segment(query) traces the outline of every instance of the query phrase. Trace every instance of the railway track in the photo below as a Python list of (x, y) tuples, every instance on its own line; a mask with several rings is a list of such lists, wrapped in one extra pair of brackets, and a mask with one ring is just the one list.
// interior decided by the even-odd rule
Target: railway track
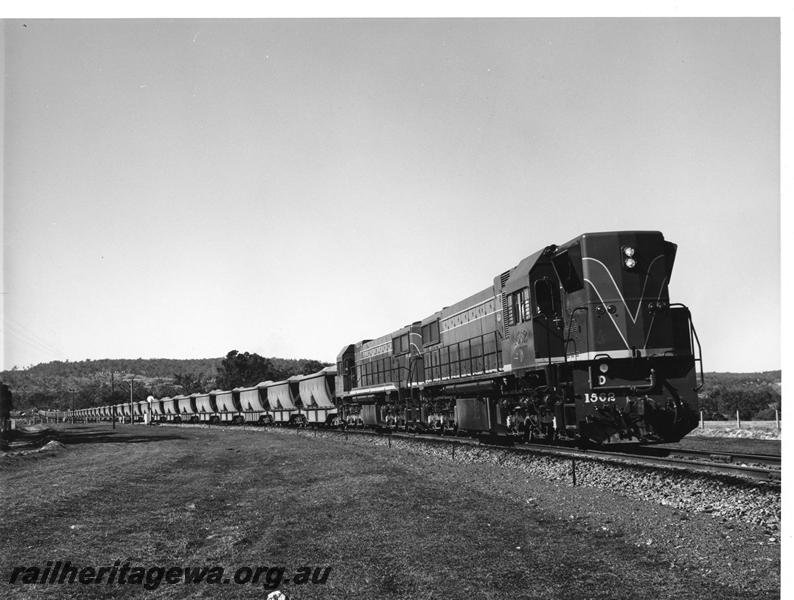
[[(651, 446), (633, 446), (629, 449), (623, 447), (618, 451), (605, 449), (568, 447), (543, 444), (521, 443), (509, 446), (471, 438), (400, 432), (382, 432), (354, 429), (341, 430), (335, 429), (298, 428), (294, 430), (296, 435), (315, 435), (319, 432), (333, 436), (367, 436), (385, 439), (391, 444), (391, 439), (433, 444), (449, 447), (450, 454), (454, 457), (456, 447), (485, 447), (517, 454), (545, 456), (571, 460), (574, 471), (577, 460), (596, 460), (619, 465), (676, 470), (685, 472), (755, 481), (779, 482), (781, 478), (780, 457), (771, 455), (757, 455), (662, 448)], [(181, 427), (218, 427), (204, 424), (174, 424)], [(262, 430), (259, 426), (243, 426), (237, 428), (249, 430)]]
[[(774, 481), (779, 482), (781, 478), (780, 457), (777, 457), (777, 463), (772, 462), (775, 458), (768, 455), (731, 455), (711, 453), (702, 451), (674, 450), (667, 456), (656, 456), (646, 453), (631, 454), (625, 453), (613, 453), (597, 451), (586, 451), (586, 454), (607, 455), (614, 460), (624, 459), (632, 464), (647, 465), (655, 465), (687, 471), (722, 475), (762, 481)], [(742, 462), (737, 462), (737, 457), (744, 457)]]
[[(777, 482), (781, 481), (781, 457), (777, 455), (734, 453), (721, 451), (698, 450), (652, 446), (628, 445), (614, 449), (566, 447), (539, 443), (518, 443), (510, 446), (492, 443), (482, 439), (402, 432), (349, 429), (316, 429), (296, 428), (295, 435), (315, 435), (319, 432), (334, 436), (366, 436), (382, 438), (388, 440), (397, 439), (409, 442), (426, 443), (447, 447), (453, 457), (456, 447), (485, 447), (517, 454), (544, 456), (570, 460), (575, 470), (575, 461), (595, 460), (620, 465), (667, 469), (758, 481)], [(58, 437), (53, 430), (45, 429), (38, 431), (27, 431), (11, 442), (9, 451), (20, 450), (24, 447), (38, 447)], [(218, 427), (216, 425), (182, 423), (167, 426), (192, 427)], [(250, 430), (263, 430), (258, 426), (243, 425), (236, 428)]]
[(744, 465), (766, 465), (770, 467), (780, 469), (781, 465), (781, 455), (736, 453), (716, 451), (715, 452), (687, 449), (670, 449), (670, 456), (706, 460)]
[(589, 448), (585, 449), (569, 447), (551, 446), (544, 444), (521, 443), (507, 447), (480, 441), (454, 438), (395, 433), (391, 435), (416, 439), (439, 440), (449, 443), (470, 443), (496, 448), (503, 448), (511, 452), (531, 454), (539, 454), (575, 459), (589, 459), (594, 458), (624, 464), (671, 468), (686, 471), (739, 477), (745, 479), (765, 481), (781, 481), (780, 456), (766, 455), (736, 454), (680, 449), (663, 449), (652, 446), (637, 446), (634, 452), (623, 449), (616, 451), (607, 449)]

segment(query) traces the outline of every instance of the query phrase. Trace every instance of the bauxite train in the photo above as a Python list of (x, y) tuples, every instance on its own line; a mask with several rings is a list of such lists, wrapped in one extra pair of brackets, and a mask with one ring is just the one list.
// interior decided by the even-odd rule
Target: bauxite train
[(339, 353), (336, 367), (281, 382), (264, 382), (255, 387), (78, 411), (87, 417), (108, 417), (117, 409), (162, 420), (318, 424), (353, 422), (375, 427), (406, 427), (498, 436), (521, 433), (525, 438), (566, 439), (604, 443), (630, 439), (646, 442), (677, 441), (698, 425), (698, 380), (702, 383), (702, 364), (699, 344), (687, 306), (670, 302), (668, 289), (677, 247), (655, 231), (585, 233), (564, 244), (547, 246), (494, 277), (492, 285), (454, 304), (386, 335), (345, 345)]

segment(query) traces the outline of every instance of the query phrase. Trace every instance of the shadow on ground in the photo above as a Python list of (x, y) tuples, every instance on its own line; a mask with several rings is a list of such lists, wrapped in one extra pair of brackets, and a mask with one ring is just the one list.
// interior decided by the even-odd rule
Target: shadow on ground
[(147, 431), (148, 435), (143, 433), (139, 428), (130, 428), (118, 427), (114, 429), (109, 425), (74, 430), (54, 429), (46, 428), (39, 430), (22, 430), (10, 432), (10, 446), (9, 450), (14, 451), (40, 447), (54, 440), (66, 445), (117, 443), (132, 443), (130, 444), (157, 442), (187, 439), (180, 435), (168, 434), (152, 431)]

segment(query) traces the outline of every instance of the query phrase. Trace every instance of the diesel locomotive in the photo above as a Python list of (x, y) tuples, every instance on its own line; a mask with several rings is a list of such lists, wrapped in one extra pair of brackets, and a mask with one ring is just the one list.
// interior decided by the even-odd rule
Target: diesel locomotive
[(357, 424), (379, 428), (435, 429), (463, 434), (567, 440), (603, 444), (622, 441), (659, 442), (678, 441), (698, 425), (698, 392), (703, 376), (700, 346), (688, 307), (670, 301), (669, 284), (678, 247), (653, 230), (585, 233), (561, 245), (549, 245), (520, 261), (516, 266), (496, 275), (488, 287), (424, 318), (382, 336), (345, 345), (338, 354), (336, 365), (314, 374), (245, 388), (80, 410), (76, 415), (93, 421), (119, 415), (165, 421), (315, 425)]
[(677, 441), (698, 425), (698, 378), (702, 384), (702, 363), (699, 343), (687, 306), (671, 302), (668, 289), (677, 247), (657, 231), (585, 233), (560, 246), (550, 245), (520, 261), (518, 265), (495, 276), (492, 285), (429, 316), (379, 338), (348, 344), (337, 356), (336, 396), (340, 405), (357, 407), (366, 425), (379, 425), (399, 420), (424, 422), (430, 414), (441, 422), (454, 423), (458, 431), (507, 434), (520, 428), (527, 437), (588, 440), (599, 444), (623, 440), (650, 442)]

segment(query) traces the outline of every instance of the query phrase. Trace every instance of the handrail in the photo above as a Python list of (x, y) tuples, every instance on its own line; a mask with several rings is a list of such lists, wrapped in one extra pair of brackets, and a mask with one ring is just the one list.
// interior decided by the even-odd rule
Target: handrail
[(694, 344), (692, 344), (693, 339), (697, 346), (697, 355), (693, 356), (694, 360), (699, 366), (700, 385), (696, 386), (693, 391), (698, 392), (704, 387), (705, 383), (703, 368), (702, 349), (692, 318), (691, 312), (687, 306), (681, 303), (670, 303), (669, 308), (680, 307), (686, 310), (688, 322), (690, 330), (690, 343), (694, 351)]

